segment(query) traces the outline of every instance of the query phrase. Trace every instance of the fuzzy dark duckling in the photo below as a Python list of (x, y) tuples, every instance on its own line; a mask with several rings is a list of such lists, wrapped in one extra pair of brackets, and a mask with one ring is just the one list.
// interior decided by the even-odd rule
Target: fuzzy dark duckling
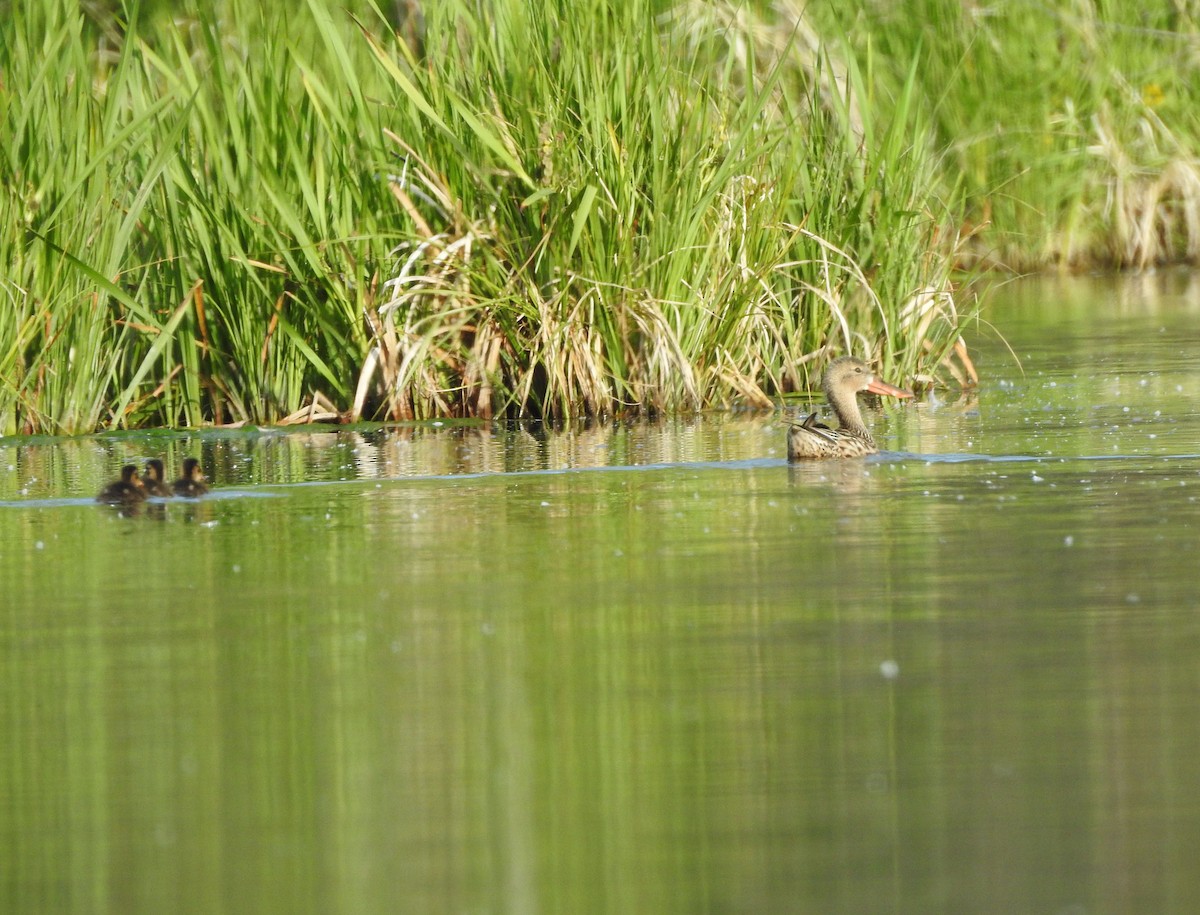
[(189, 457), (183, 461), (182, 476), (173, 483), (174, 495), (195, 498), (208, 492), (208, 487), (205, 481), (205, 477), (196, 458)]
[(145, 486), (139, 475), (135, 465), (130, 464), (122, 467), (120, 480), (111, 483), (103, 489), (97, 497), (97, 501), (114, 504), (139, 502), (145, 499), (147, 494)]
[(156, 459), (150, 459), (146, 461), (142, 479), (147, 495), (151, 496), (166, 497), (172, 496), (172, 490), (165, 481), (165, 471), (163, 461)]

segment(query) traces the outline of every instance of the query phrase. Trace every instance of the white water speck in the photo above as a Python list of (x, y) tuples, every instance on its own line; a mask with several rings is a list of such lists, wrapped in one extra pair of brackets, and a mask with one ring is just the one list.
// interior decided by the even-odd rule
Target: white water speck
[(206, 522), (201, 522), (199, 526), (206, 528), (214, 528), (219, 525), (219, 521), (214, 519)]
[(541, 507), (549, 507), (551, 503), (547, 501), (541, 501), (540, 504)]
[(241, 573), (241, 567), (238, 563), (231, 566), (231, 571), (235, 574)]
[(889, 659), (880, 663), (880, 672), (883, 677), (890, 680), (895, 679), (899, 673), (899, 664), (894, 660)]
[(34, 545), (36, 550), (40, 551), (44, 549), (45, 543), (41, 540), (37, 540)]
[(1039, 476), (1035, 473), (1031, 474), (1031, 478), (1033, 482), (1043, 482), (1044, 478)]
[(886, 774), (879, 772), (873, 772), (867, 776), (864, 782), (864, 788), (869, 794), (882, 795), (888, 791), (888, 780)]
[(1071, 535), (1066, 535), (1063, 540), (1064, 545), (1067, 547), (1073, 546), (1074, 542), (1074, 537)]

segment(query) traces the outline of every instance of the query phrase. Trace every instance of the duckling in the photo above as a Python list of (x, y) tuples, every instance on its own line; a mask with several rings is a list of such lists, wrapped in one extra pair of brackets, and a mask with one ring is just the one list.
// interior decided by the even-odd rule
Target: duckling
[(97, 501), (114, 504), (140, 502), (146, 498), (146, 490), (135, 465), (130, 464), (122, 467), (120, 480), (111, 483), (103, 489), (97, 497)]
[(197, 459), (189, 457), (183, 461), (182, 476), (174, 482), (173, 488), (176, 495), (187, 497), (199, 497), (209, 490)]
[(170, 497), (173, 493), (166, 483), (164, 465), (162, 461), (157, 459), (148, 459), (146, 463), (142, 481), (148, 496)]

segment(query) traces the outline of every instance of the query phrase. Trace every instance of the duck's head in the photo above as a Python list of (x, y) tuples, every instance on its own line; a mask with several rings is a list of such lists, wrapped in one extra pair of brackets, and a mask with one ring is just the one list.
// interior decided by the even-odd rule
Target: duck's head
[(205, 478), (200, 466), (198, 459), (190, 457), (183, 460), (182, 471), (182, 475), (184, 479), (196, 482), (202, 482)]
[(122, 466), (121, 475), (121, 479), (123, 483), (127, 484), (140, 489), (144, 489), (144, 483), (139, 475), (137, 467), (132, 464)]
[(165, 471), (163, 461), (156, 459), (148, 459), (145, 464), (145, 478), (152, 482), (160, 483), (164, 481), (165, 475)]
[(878, 378), (866, 363), (859, 359), (847, 356), (835, 360), (828, 365), (823, 377), (822, 387), (831, 403), (854, 397), (860, 392), (866, 391), (880, 395), (891, 396), (899, 398), (909, 398), (913, 395)]

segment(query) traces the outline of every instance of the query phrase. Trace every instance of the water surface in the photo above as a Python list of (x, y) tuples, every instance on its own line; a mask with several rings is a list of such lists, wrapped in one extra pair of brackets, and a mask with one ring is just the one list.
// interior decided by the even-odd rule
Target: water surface
[[(16, 912), (1024, 912), (1192, 912), (1200, 903), (1200, 726), (1200, 588), (1196, 587), (1200, 516), (1200, 286), (1186, 273), (1137, 280), (1033, 280), (1004, 287), (986, 317), (1004, 333), (971, 336), (982, 387), (869, 415), (887, 452), (870, 460), (787, 466), (778, 416), (720, 413), (666, 423), (544, 432), (476, 425), (0, 440), (0, 861), (4, 910)], [(195, 453), (219, 486), (207, 500), (155, 502), (128, 518), (90, 499), (122, 463), (165, 454), (171, 469)]]

